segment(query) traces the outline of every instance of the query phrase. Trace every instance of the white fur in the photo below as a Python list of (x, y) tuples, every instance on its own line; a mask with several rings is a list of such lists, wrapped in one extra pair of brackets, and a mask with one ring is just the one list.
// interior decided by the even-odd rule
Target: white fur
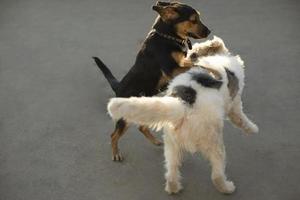
[(230, 53), (226, 46), (225, 45), (222, 39), (216, 36), (214, 36), (213, 39), (209, 40), (206, 41), (201, 43), (194, 43), (192, 49), (188, 51), (186, 59), (189, 60), (191, 55), (195, 52), (198, 56), (198, 58), (204, 57), (206, 56), (222, 54), (223, 55), (230, 55)]
[[(210, 161), (212, 168), (211, 178), (216, 188), (223, 193), (232, 193), (235, 189), (233, 182), (227, 180), (225, 173), (225, 149), (223, 141), (223, 124), (224, 118), (228, 116), (232, 123), (243, 130), (248, 133), (254, 132), (258, 132), (258, 127), (252, 122), (247, 117), (243, 112), (242, 105), (241, 96), (244, 85), (244, 68), (243, 63), (238, 56), (232, 56), (226, 53), (213, 56), (203, 57), (198, 60), (196, 64), (216, 70), (220, 73), (223, 83), (220, 89), (211, 88), (205, 87), (193, 80), (191, 72), (197, 73), (204, 69), (196, 67), (187, 72), (176, 77), (170, 84), (167, 92), (167, 96), (161, 97), (142, 97), (120, 98), (112, 98), (108, 105), (109, 114), (115, 119), (123, 118), (129, 122), (151, 126), (162, 127), (164, 131), (164, 153), (166, 162), (165, 164), (167, 171), (165, 175), (166, 181), (166, 185), (165, 190), (169, 193), (176, 193), (182, 189), (179, 168), (181, 164), (182, 154), (185, 150), (192, 153), (200, 152)], [(175, 87), (181, 85), (191, 87), (197, 92), (196, 99), (193, 105), (189, 105), (178, 98), (169, 96)], [(229, 94), (227, 85), (228, 81), (224, 67), (234, 72), (239, 81), (239, 91), (233, 99)]]

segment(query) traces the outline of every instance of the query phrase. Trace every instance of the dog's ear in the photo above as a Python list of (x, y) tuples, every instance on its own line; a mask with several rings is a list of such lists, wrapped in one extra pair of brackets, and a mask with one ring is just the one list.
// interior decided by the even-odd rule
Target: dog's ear
[(171, 2), (167, 2), (157, 1), (156, 4), (158, 6), (170, 6), (171, 4)]
[(158, 13), (163, 20), (164, 21), (168, 22), (169, 21), (177, 18), (180, 15), (177, 12), (175, 6), (174, 8), (174, 3), (168, 2), (162, 2), (158, 1), (157, 3), (156, 1), (156, 5), (153, 5), (152, 8), (154, 10)]

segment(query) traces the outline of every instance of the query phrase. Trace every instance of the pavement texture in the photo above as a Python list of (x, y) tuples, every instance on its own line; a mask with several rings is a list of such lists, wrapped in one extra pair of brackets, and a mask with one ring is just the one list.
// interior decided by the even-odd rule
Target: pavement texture
[(130, 0), (124, 1), (94, 0), (51, 0), (0, 0), (0, 200), (135, 200), (186, 199), (221, 200), (225, 199), (240, 200), (299, 200), (300, 160), (300, 116), (299, 112), (300, 88), (299, 74), (300, 58), (300, 25), (300, 2), (296, 0), (203, 0), (185, 1), (202, 12), (202, 21), (212, 29), (212, 33), (223, 38), (228, 47), (244, 59), (246, 67), (246, 85), (243, 98), (246, 112), (260, 126), (260, 134), (247, 136), (227, 122), (224, 135), (227, 153), (227, 173), (229, 178), (235, 182), (238, 191), (228, 196), (217, 193), (210, 180), (210, 168), (207, 161), (199, 155), (186, 155), (182, 168), (184, 191), (178, 195), (168, 196), (164, 190), (163, 148), (151, 145), (133, 126), (121, 140), (120, 147), (125, 159), (122, 163), (111, 162), (110, 134), (113, 129), (113, 124), (106, 112), (106, 103), (113, 95), (111, 88), (91, 59), (92, 56), (100, 56), (119, 79), (127, 72), (133, 63), (141, 43), (150, 29), (156, 15), (151, 9), (152, 1)]

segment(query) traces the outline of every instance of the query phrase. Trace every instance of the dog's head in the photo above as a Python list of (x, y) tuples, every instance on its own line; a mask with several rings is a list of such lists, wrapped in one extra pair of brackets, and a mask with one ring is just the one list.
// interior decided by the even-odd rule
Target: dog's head
[(188, 5), (177, 2), (162, 2), (158, 1), (152, 8), (154, 10), (158, 13), (163, 22), (174, 27), (176, 34), (182, 38), (192, 37), (193, 38), (198, 39), (205, 38), (210, 34), (210, 30), (201, 22), (200, 17), (200, 13)]
[(230, 53), (226, 46), (225, 45), (222, 39), (216, 36), (214, 36), (212, 40), (208, 40), (204, 42), (194, 44), (191, 50), (189, 50), (187, 55), (186, 60), (188, 60), (192, 62), (196, 62), (198, 58), (206, 56), (210, 56), (218, 54), (223, 54), (230, 55)]

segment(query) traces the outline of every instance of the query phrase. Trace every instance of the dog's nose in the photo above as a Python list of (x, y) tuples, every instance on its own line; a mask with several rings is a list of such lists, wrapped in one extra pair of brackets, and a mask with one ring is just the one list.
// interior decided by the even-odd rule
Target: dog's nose
[(193, 53), (190, 55), (190, 59), (193, 61), (195, 61), (198, 57), (197, 53)]
[(202, 33), (201, 34), (203, 38), (204, 36), (204, 38), (208, 36), (211, 32), (205, 25), (202, 29)]
[(207, 34), (208, 36), (211, 32), (207, 27)]
[(205, 25), (205, 27), (204, 32), (207, 37), (211, 32)]

